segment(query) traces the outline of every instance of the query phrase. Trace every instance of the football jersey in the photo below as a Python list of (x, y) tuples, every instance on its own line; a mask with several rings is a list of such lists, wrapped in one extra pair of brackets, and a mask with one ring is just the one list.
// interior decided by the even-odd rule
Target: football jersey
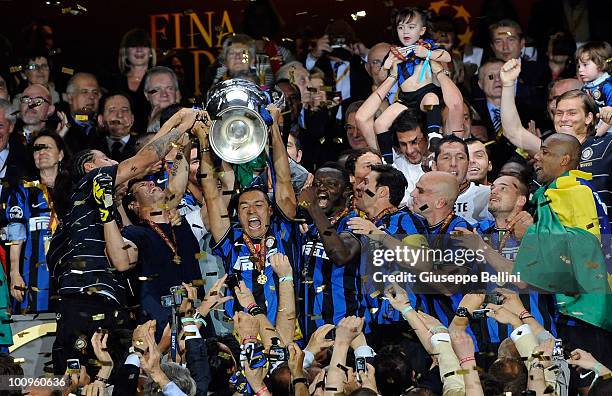
[[(279, 280), (272, 268), (270, 262), (270, 257), (278, 252), (287, 256), (294, 270), (294, 276), (299, 265), (300, 252), (298, 223), (286, 218), (278, 208), (271, 217), (268, 232), (265, 238), (261, 239), (251, 238), (255, 246), (265, 244), (266, 256), (263, 271), (266, 280), (262, 285), (258, 280), (262, 274), (257, 270), (252, 260), (252, 254), (244, 240), (244, 231), (240, 223), (232, 224), (223, 238), (215, 244), (211, 238), (211, 247), (214, 254), (222, 257), (227, 275), (238, 273), (248, 288), (252, 291), (256, 303), (263, 309), (271, 323), (275, 325), (278, 305)], [(234, 299), (225, 303), (226, 314), (233, 318), (234, 312), (244, 309)]]
[(7, 228), (9, 241), (23, 241), (21, 252), (19, 271), (28, 289), (24, 294), (23, 302), (13, 301), (14, 313), (37, 313), (49, 311), (50, 283), (50, 276), (46, 261), (46, 253), (52, 236), (51, 223), (51, 209), (46, 188), (37, 181), (32, 182), (22, 181), (17, 188), (10, 190), (8, 196), (6, 217), (9, 222)]
[[(322, 239), (316, 226), (312, 223), (303, 237), (300, 273), (301, 277), (300, 296), (304, 315), (302, 322), (305, 335), (310, 335), (319, 327), (327, 323), (337, 324), (344, 317), (352, 315), (363, 317), (365, 308), (362, 304), (361, 297), (361, 285), (359, 273), (359, 255), (344, 265), (337, 264), (330, 259), (324, 247)], [(356, 216), (354, 212), (349, 212), (334, 224), (337, 234), (345, 234), (359, 242), (358, 237), (350, 231), (347, 224), (349, 219)]]

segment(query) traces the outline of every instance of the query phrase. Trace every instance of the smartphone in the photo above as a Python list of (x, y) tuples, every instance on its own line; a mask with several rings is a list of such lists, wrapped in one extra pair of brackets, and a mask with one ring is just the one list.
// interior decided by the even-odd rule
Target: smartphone
[(364, 357), (360, 357), (355, 359), (355, 370), (356, 372), (363, 371), (367, 371), (366, 360), (366, 358)]
[(239, 280), (240, 280), (237, 273), (232, 273), (227, 276), (225, 283), (232, 293), (234, 292), (234, 288), (239, 286)]
[(555, 357), (563, 356), (563, 347), (562, 340), (560, 339), (555, 339), (554, 345), (552, 353), (552, 356)]

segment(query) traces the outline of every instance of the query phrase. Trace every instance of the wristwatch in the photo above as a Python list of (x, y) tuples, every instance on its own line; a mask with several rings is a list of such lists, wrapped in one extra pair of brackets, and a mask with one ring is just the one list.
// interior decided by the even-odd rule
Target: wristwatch
[(471, 318), (471, 314), (469, 312), (467, 308), (463, 307), (458, 307), (455, 313), (455, 315), (459, 317), (463, 317), (469, 319)]

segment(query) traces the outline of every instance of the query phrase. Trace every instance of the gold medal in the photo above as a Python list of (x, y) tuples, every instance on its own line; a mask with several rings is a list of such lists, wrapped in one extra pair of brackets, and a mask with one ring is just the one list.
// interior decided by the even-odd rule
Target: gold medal
[(181, 259), (179, 255), (174, 255), (173, 260), (174, 263), (178, 265), (182, 264), (181, 263)]
[(267, 283), (267, 279), (268, 279), (266, 275), (262, 273), (257, 277), (257, 282), (261, 285), (265, 285)]

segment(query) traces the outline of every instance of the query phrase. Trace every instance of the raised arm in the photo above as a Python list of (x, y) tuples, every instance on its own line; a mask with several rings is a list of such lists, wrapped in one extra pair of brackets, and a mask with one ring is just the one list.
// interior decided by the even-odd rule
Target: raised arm
[(105, 173), (100, 173), (94, 177), (92, 185), (92, 194), (94, 198), (101, 221), (103, 224), (106, 254), (113, 267), (120, 271), (125, 271), (130, 269), (130, 258), (126, 249), (124, 249), (125, 243), (115, 219), (116, 213), (116, 208), (113, 197), (114, 186), (112, 177)]
[(286, 255), (279, 253), (270, 257), (270, 261), (274, 271), (279, 278), (279, 296), (278, 309), (276, 319), (276, 327), (282, 341), (286, 345), (292, 342), (295, 334), (295, 326), (296, 310), (294, 289), (293, 272), (292, 267)]
[(343, 265), (347, 263), (357, 255), (359, 254), (361, 246), (359, 241), (348, 232), (337, 233), (336, 227), (332, 225), (329, 219), (317, 203), (316, 192), (316, 188), (312, 186), (306, 189), (303, 189), (300, 195), (300, 201), (306, 208), (318, 230), (320, 231), (324, 248), (331, 260), (339, 265)]
[(297, 207), (297, 203), (291, 180), (291, 176), (287, 151), (282, 139), (280, 130), (278, 126), (278, 121), (280, 117), (280, 110), (272, 105), (269, 109), (273, 119), (273, 124), (271, 128), (271, 132), (273, 163), (276, 174), (276, 179), (274, 187), (274, 193), (276, 204), (285, 215), (291, 219), (295, 217)]
[[(374, 125), (374, 121), (375, 115), (384, 99), (396, 82), (397, 80), (397, 71), (393, 71), (383, 82), (366, 100), (358, 109), (355, 116), (357, 128), (361, 131), (369, 147), (374, 149), (378, 149), (378, 145), (375, 134)], [(399, 61), (397, 59), (392, 68), (396, 70), (396, 66)]]
[(500, 77), (502, 81), (501, 119), (504, 136), (514, 145), (526, 151), (533, 156), (539, 151), (541, 144), (541, 139), (531, 133), (522, 126), (515, 102), (515, 85), (521, 70), (521, 65), (519, 60), (515, 59), (511, 59), (504, 64), (500, 72)]
[[(189, 156), (191, 149), (191, 143), (189, 142), (184, 145), (180, 145), (170, 171), (169, 180), (167, 187), (164, 191), (166, 196), (166, 209), (171, 209), (176, 208), (181, 201), (188, 183), (189, 171)], [(195, 127), (204, 124), (201, 122), (196, 122)]]
[(218, 191), (217, 184), (217, 178), (214, 166), (210, 152), (207, 130), (202, 128), (195, 128), (194, 132), (197, 134), (200, 146), (200, 168), (198, 177), (201, 184), (206, 205), (206, 209), (209, 227), (215, 241), (218, 242), (224, 237), (230, 227), (230, 221), (226, 205)]
[(175, 114), (161, 127), (159, 131), (148, 144), (141, 149), (136, 155), (120, 163), (117, 171), (116, 182), (117, 185), (127, 181), (133, 178), (142, 176), (149, 166), (163, 159), (172, 148), (172, 144), (178, 142), (194, 124), (197, 116), (202, 116), (205, 112), (192, 109), (182, 109)]
[(463, 97), (459, 89), (452, 80), (449, 75), (445, 74), (441, 63), (437, 61), (432, 61), (431, 64), (433, 74), (436, 77), (440, 84), (445, 105), (449, 108), (448, 122), (447, 120), (448, 126), (447, 132), (463, 131)]

